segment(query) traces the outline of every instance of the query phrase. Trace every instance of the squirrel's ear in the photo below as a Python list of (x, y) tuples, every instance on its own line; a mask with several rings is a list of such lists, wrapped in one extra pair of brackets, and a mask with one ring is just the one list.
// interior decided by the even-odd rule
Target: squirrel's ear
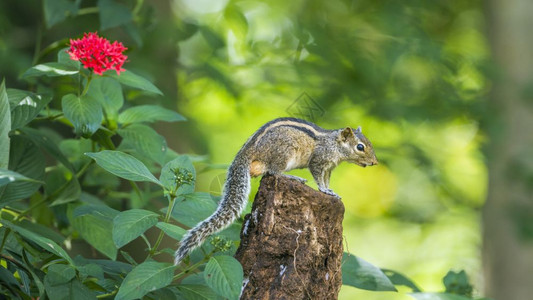
[(339, 137), (342, 142), (346, 141), (347, 139), (354, 136), (354, 133), (352, 129), (353, 128), (347, 127), (346, 128), (342, 130)]
[(355, 134), (360, 133), (362, 133), (362, 129), (361, 126), (358, 126), (356, 130), (355, 129)]

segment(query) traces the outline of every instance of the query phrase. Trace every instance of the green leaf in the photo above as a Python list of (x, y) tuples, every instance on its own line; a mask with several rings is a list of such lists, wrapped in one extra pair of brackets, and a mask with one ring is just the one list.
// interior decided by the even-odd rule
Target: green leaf
[(44, 249), (66, 260), (69, 264), (74, 265), (73, 261), (63, 248), (62, 248), (53, 241), (12, 223), (6, 220), (0, 220), (0, 223), (27, 239), (35, 243)]
[(20, 277), (20, 280), (22, 284), (22, 289), (26, 294), (30, 294), (31, 292), (30, 286), (32, 283), (32, 282), (28, 274), (29, 273), (26, 269), (18, 268), (17, 266), (16, 270), (18, 273)]
[(444, 286), (446, 287), (445, 293), (462, 295), (470, 298), (472, 295), (473, 287), (470, 283), (467, 275), (465, 271), (461, 270), (460, 272), (449, 271), (443, 279)]
[(387, 276), (394, 285), (400, 285), (405, 286), (409, 288), (414, 292), (421, 292), (421, 291), (415, 283), (404, 275), (398, 272), (392, 270), (386, 269), (382, 269), (383, 273)]
[(121, 276), (128, 273), (133, 269), (132, 265), (125, 263), (117, 261), (113, 261), (105, 259), (87, 259), (81, 256), (77, 256), (74, 260), (77, 266), (81, 266), (80, 265), (84, 266), (90, 264), (94, 264), (100, 267), (106, 273), (112, 275), (116, 275)]
[(11, 121), (10, 106), (8, 98), (5, 87), (5, 81), (3, 80), (0, 86), (0, 168), (7, 169), (9, 162), (10, 144), (10, 140), (9, 133), (11, 129)]
[(138, 265), (138, 264), (128, 252), (121, 250), (120, 251), (120, 252), (123, 258), (129, 263), (135, 266)]
[(39, 293), (39, 297), (44, 297), (45, 293), (45, 289), (41, 276), (38, 276), (43, 273), (38, 269), (34, 268), (32, 263), (29, 260), (27, 254), (25, 250), (22, 250), (22, 258), (25, 264), (26, 268), (27, 271), (31, 274), (33, 282), (37, 286)]
[(185, 20), (180, 20), (180, 22), (175, 26), (175, 30), (174, 34), (177, 41), (184, 41), (190, 38), (199, 31), (199, 26), (196, 24), (184, 21)]
[(204, 277), (208, 286), (212, 288), (218, 294), (229, 299), (238, 299), (241, 291), (243, 279), (243, 272), (241, 264), (234, 258), (230, 256), (214, 256), (216, 257), (211, 257), (204, 270)]
[(376, 291), (397, 291), (396, 289), (390, 280), (380, 269), (369, 263), (357, 257), (347, 253), (344, 253), (343, 257), (342, 272), (342, 278), (343, 284), (353, 286), (362, 289)]
[(107, 190), (114, 190), (118, 189), (121, 182), (120, 178), (102, 168), (95, 164), (90, 166), (87, 171), (84, 177), (84, 185), (88, 186), (93, 187), (103, 188)]
[(240, 234), (242, 227), (242, 223), (240, 222), (235, 222), (233, 223), (223, 230), (215, 234), (217, 235), (214, 236), (222, 236), (228, 239), (228, 240), (237, 241), (240, 239)]
[(78, 280), (73, 280), (69, 283), (71, 284), (70, 290), (70, 294), (65, 300), (69, 300), (73, 299), (80, 300), (96, 300), (98, 299), (96, 293)]
[(100, 76), (95, 76), (97, 77), (93, 78), (90, 84), (88, 94), (90, 95), (100, 103), (106, 113), (108, 119), (113, 120), (117, 120), (118, 110), (122, 107), (124, 100), (122, 92), (122, 88), (119, 82), (113, 78)]
[(27, 127), (20, 129), (25, 135), (27, 137), (37, 145), (43, 149), (60, 162), (73, 173), (75, 173), (74, 166), (70, 162), (63, 154), (56, 143), (48, 136), (44, 132), (31, 128)]
[(144, 164), (132, 156), (120, 151), (105, 150), (97, 153), (86, 153), (86, 155), (94, 159), (98, 165), (113, 174), (125, 179), (135, 181), (149, 181), (161, 185), (161, 182), (155, 178)]
[(46, 27), (49, 28), (56, 24), (62, 22), (69, 15), (76, 15), (79, 5), (79, 0), (75, 1), (61, 0), (44, 0), (44, 15), (45, 19)]
[(74, 125), (75, 133), (88, 137), (98, 130), (103, 118), (102, 108), (99, 102), (90, 96), (86, 95), (79, 97), (73, 94), (67, 94), (62, 99), (62, 109), (66, 118)]
[(163, 166), (167, 148), (166, 141), (164, 137), (158, 134), (155, 130), (148, 126), (143, 124), (134, 124), (123, 129), (119, 129), (117, 132), (123, 139), (121, 146), (122, 148), (132, 146), (135, 150), (138, 153), (144, 157), (149, 158)]
[(94, 133), (91, 137), (91, 139), (99, 144), (103, 147), (107, 149), (115, 149), (115, 146), (111, 138), (115, 133), (109, 130), (104, 127), (102, 127)]
[(121, 83), (128, 86), (145, 91), (161, 95), (163, 94), (156, 86), (146, 79), (128, 70), (121, 72), (119, 76), (113, 71), (109, 71), (104, 74), (108, 76), (117, 79)]
[(75, 176), (72, 178), (67, 182), (66, 181), (66, 186), (57, 196), (53, 197), (54, 201), (50, 204), (50, 207), (67, 203), (79, 200), (81, 195), (81, 188), (79, 182)]
[(124, 300), (141, 298), (149, 292), (169, 285), (172, 281), (174, 270), (174, 266), (170, 264), (147, 261), (135, 267), (126, 277), (122, 283), (114, 300)]
[(79, 70), (71, 65), (60, 63), (55, 62), (46, 63), (37, 65), (32, 67), (25, 72), (22, 76), (22, 78), (41, 76), (55, 77), (60, 76), (73, 75), (79, 73)]
[[(194, 192), (195, 183), (196, 179), (196, 174), (195, 169), (190, 158), (186, 155), (182, 155), (165, 164), (161, 171), (160, 180), (164, 187), (167, 191), (171, 191), (177, 196), (184, 194), (189, 194)], [(177, 176), (188, 177), (190, 173), (191, 177), (189, 181), (186, 177), (186, 179), (179, 182)], [(180, 184), (178, 187), (178, 182)]]
[(71, 59), (71, 58), (67, 51), (70, 49), (68, 48), (64, 48), (60, 50), (59, 49), (57, 59), (58, 63), (64, 64), (65, 65), (69, 65), (78, 70), (81, 68), (81, 65), (79, 61)]
[(106, 206), (87, 205), (83, 205), (78, 207), (73, 211), (71, 223), (84, 239), (96, 249), (114, 261), (117, 255), (117, 248), (113, 241), (112, 229), (113, 227), (113, 219), (119, 212)]
[(140, 105), (128, 109), (124, 111), (120, 114), (118, 119), (119, 123), (126, 124), (144, 122), (148, 122), (163, 121), (168, 122), (185, 121), (186, 119), (182, 116), (176, 112), (162, 107), (157, 105)]
[(86, 286), (76, 279), (71, 280), (63, 283), (55, 284), (51, 282), (54, 275), (49, 273), (45, 276), (44, 283), (47, 295), (50, 299), (59, 300), (69, 300), (73, 299), (80, 300), (96, 300), (96, 294), (92, 291)]
[(138, 27), (135, 22), (128, 22), (130, 23), (123, 24), (121, 27), (132, 39), (136, 44), (139, 48), (143, 48), (143, 38), (140, 33)]
[[(103, 268), (100, 266), (96, 264), (89, 263), (82, 266), (81, 266), (77, 264), (76, 267), (80, 274), (80, 278), (83, 282), (87, 277), (92, 277), (97, 278), (101, 280), (104, 280), (104, 275)], [(76, 259), (75, 262), (77, 263)]]
[(469, 298), (462, 296), (452, 294), (442, 293), (411, 293), (413, 294), (409, 294), (409, 295), (418, 300), (471, 300), (471, 298)]
[(86, 164), (92, 160), (83, 154), (92, 150), (92, 145), (91, 140), (85, 139), (63, 139), (59, 144), (59, 148), (61, 152), (65, 154), (66, 159), (70, 162), (75, 166), (75, 170), (79, 170)]
[(131, 21), (133, 17), (131, 13), (130, 9), (122, 4), (112, 0), (99, 0), (98, 3), (99, 12), (100, 20), (100, 26), (101, 30), (105, 30), (111, 28), (127, 23)]
[(180, 284), (202, 285), (206, 286), (206, 282), (204, 276), (204, 272), (202, 271), (203, 272), (199, 272), (192, 274), (191, 274), (181, 280)]
[(65, 240), (65, 237), (49, 227), (42, 225), (38, 223), (34, 223), (30, 221), (23, 219), (25, 220), (20, 221), (17, 225), (27, 230), (44, 237), (52, 240), (58, 244), (62, 244)]
[(187, 194), (180, 197), (174, 208), (172, 212), (172, 218), (185, 225), (191, 227), (210, 216), (217, 208), (217, 204), (212, 200), (211, 196), (207, 193), (198, 193)]
[(224, 18), (227, 22), (228, 26), (233, 32), (238, 39), (245, 39), (248, 31), (248, 23), (246, 18), (238, 6), (233, 3), (229, 4), (224, 11)]
[(9, 169), (26, 177), (34, 179), (37, 182), (19, 181), (11, 182), (4, 186), (0, 186), (0, 208), (14, 201), (26, 198), (32, 195), (41, 185), (40, 181), (44, 178), (45, 161), (41, 151), (37, 148), (33, 142), (24, 137), (19, 135), (15, 135), (11, 139), (10, 160)]
[(183, 299), (192, 300), (211, 300), (217, 298), (215, 293), (212, 289), (205, 285), (191, 284), (178, 284), (178, 289)]
[[(48, 168), (45, 176), (44, 195), (51, 198), (50, 200), (53, 201), (58, 198), (61, 198), (61, 194), (65, 194), (69, 198), (67, 193), (65, 193), (69, 185), (73, 185), (69, 182), (73, 179), (75, 180), (72, 175), (67, 169), (60, 166), (53, 166)], [(80, 193), (78, 184), (78, 191), (77, 195), (79, 199)]]
[(16, 172), (0, 168), (0, 187), (12, 182), (19, 181), (39, 182), (39, 181), (29, 178)]
[(47, 278), (48, 276), (48, 282), (52, 285), (56, 285), (66, 283), (73, 279), (76, 275), (76, 270), (69, 265), (57, 264), (55, 264), (48, 267)]
[(2, 266), (0, 264), (0, 278), (2, 279), (2, 283), (16, 287), (20, 286), (17, 280), (12, 273)]
[(181, 300), (181, 298), (176, 298), (179, 292), (176, 287), (170, 286), (166, 286), (168, 287), (161, 288), (147, 294), (145, 298), (150, 299), (162, 299), (177, 300)]
[(24, 99), (28, 97), (36, 95), (34, 93), (24, 90), (15, 89), (11, 88), (7, 88), (6, 91), (10, 106), (13, 107), (15, 106)]
[(161, 222), (157, 223), (155, 226), (162, 230), (165, 234), (174, 239), (180, 241), (183, 236), (186, 232), (186, 230), (178, 226), (172, 224)]
[[(15, 90), (10, 89), (8, 92), (8, 97), (11, 104), (12, 102), (11, 111), (11, 124), (12, 130), (20, 128), (24, 126), (35, 118), (41, 111), (53, 98), (49, 97), (38, 95), (28, 92), (25, 92), (26, 96), (21, 99), (19, 98), (21, 93)], [(15, 91), (15, 94), (11, 94)]]
[(119, 248), (125, 245), (138, 237), (148, 229), (156, 224), (158, 220), (158, 214), (150, 211), (139, 209), (131, 209), (120, 213), (113, 219), (113, 240), (116, 246)]
[(201, 26), (199, 29), (202, 35), (212, 49), (219, 49), (225, 47), (226, 43), (224, 39), (217, 33), (209, 27), (207, 26)]

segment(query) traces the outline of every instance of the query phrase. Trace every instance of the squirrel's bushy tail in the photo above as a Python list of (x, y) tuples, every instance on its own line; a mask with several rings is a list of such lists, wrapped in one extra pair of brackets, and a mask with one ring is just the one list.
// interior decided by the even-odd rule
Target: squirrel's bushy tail
[(201, 245), (204, 240), (210, 235), (223, 229), (232, 223), (241, 213), (246, 206), (250, 189), (250, 160), (244, 151), (240, 151), (229, 168), (226, 182), (224, 186), (221, 200), (216, 211), (209, 217), (195, 226), (186, 233), (180, 242), (180, 246), (175, 253), (174, 265), (178, 265), (184, 257), (188, 255), (192, 250)]

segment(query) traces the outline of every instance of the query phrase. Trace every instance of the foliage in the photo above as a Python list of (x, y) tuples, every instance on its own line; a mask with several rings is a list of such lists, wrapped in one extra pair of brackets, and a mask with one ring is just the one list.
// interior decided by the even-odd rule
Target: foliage
[[(150, 46), (146, 36), (141, 38), (140, 31), (152, 25), (151, 7), (138, 0), (134, 6), (115, 0), (86, 1), (43, 0), (44, 39), (49, 43), (44, 47), (37, 43), (34, 58), (22, 61), (32, 66), (25, 70), (21, 67), (5, 75), (9, 79), (0, 86), (0, 181), (1, 293), (13, 298), (90, 299), (101, 298), (132, 299), (197, 299), (238, 298), (243, 277), (241, 266), (232, 257), (238, 237), (239, 226), (233, 226), (216, 236), (191, 255), (187, 264), (177, 267), (170, 265), (172, 250), (163, 246), (164, 237), (171, 239), (173, 247), (187, 229), (212, 213), (217, 205), (217, 197), (197, 191), (197, 169), (193, 165), (193, 156), (180, 155), (168, 148), (166, 138), (152, 127), (151, 123), (185, 121), (184, 116), (154, 103), (166, 95), (146, 77), (149, 72), (129, 68), (142, 53), (141, 45)], [(483, 55), (469, 58), (453, 49), (443, 50), (423, 38), (414, 43), (422, 32), (408, 31), (400, 34), (406, 39), (399, 40), (383, 35), (373, 40), (344, 38), (350, 36), (362, 37), (379, 30), (396, 32), (398, 24), (379, 20), (397, 20), (398, 7), (380, 9), (378, 4), (354, 21), (344, 1), (333, 1), (330, 7), (316, 1), (284, 12), (299, 20), (291, 30), (280, 26), (281, 35), (275, 39), (260, 38), (261, 17), (250, 15), (257, 4), (239, 4), (230, 0), (215, 22), (209, 14), (195, 16), (184, 9), (174, 31), (182, 53), (178, 73), (184, 99), (198, 96), (197, 102), (187, 102), (184, 109), (198, 121), (199, 130), (209, 131), (223, 118), (212, 118), (215, 109), (236, 117), (219, 101), (249, 99), (261, 94), (276, 101), (284, 93), (305, 90), (316, 96), (319, 107), (336, 112), (336, 105), (346, 100), (359, 104), (366, 114), (400, 122), (403, 118), (418, 121), (421, 115), (441, 120), (457, 114), (454, 104), (464, 107), (466, 113), (458, 117), (470, 117), (476, 110), (476, 100), (484, 90), (478, 74)], [(445, 279), (446, 293), (424, 293), (413, 280), (395, 271), (381, 269), (353, 255), (344, 254), (343, 283), (361, 289), (390, 293), (406, 287), (416, 299), (465, 299), (472, 296), (472, 290), (463, 273), (449, 273)], [(92, 23), (100, 22), (100, 32), (113, 33), (121, 29), (133, 44), (120, 74), (111, 69), (99, 77), (67, 54), (67, 41), (94, 30)], [(437, 170), (429, 180), (439, 186), (435, 194), (443, 194), (443, 198), (477, 204), (476, 196), (464, 192), (462, 183), (448, 185), (455, 180), (438, 166), (430, 141), (422, 144), (413, 138), (402, 144), (406, 160), (398, 161), (385, 149), (398, 147), (399, 138), (388, 144), (375, 144), (383, 150), (383, 160), (398, 169), (417, 163), (424, 170)], [(419, 216), (400, 205), (390, 211), (401, 219), (422, 222), (435, 219), (441, 204), (421, 207)], [(415, 64), (425, 78), (411, 77), (406, 69)], [(411, 13), (423, 16), (425, 5), (416, 0)], [(248, 118), (253, 126), (272, 115)], [(428, 106), (423, 100), (429, 98), (442, 99), (451, 98)], [(438, 7), (447, 17), (454, 14), (445, 4)], [(223, 154), (230, 147), (218, 147), (214, 156)], [(290, 85), (273, 88), (269, 84), (277, 81)], [(330, 24), (323, 12), (333, 13), (329, 18), (340, 22)], [(13, 73), (22, 77), (23, 83), (14, 80)], [(215, 94), (214, 100), (205, 101), (209, 93)], [(455, 76), (474, 80), (455, 81)], [(432, 128), (415, 123), (430, 133)], [(346, 110), (361, 116), (361, 110)], [(225, 36), (238, 39), (230, 44)], [(406, 203), (411, 209), (420, 203)], [(231, 122), (236, 128), (243, 126), (238, 122)], [(333, 41), (336, 47), (323, 47)], [(376, 29), (368, 25), (376, 20)], [(449, 59), (440, 64), (443, 55)], [(455, 132), (465, 134), (464, 128)]]
[(473, 288), (468, 279), (466, 274), (463, 270), (459, 272), (455, 272), (451, 271), (443, 278), (443, 282), (446, 288), (446, 293), (461, 295), (465, 296), (470, 297), (472, 296)]
[[(116, 299), (135, 299), (168, 286), (174, 279), (174, 266), (152, 261), (163, 252), (158, 248), (165, 231), (161, 230), (155, 243), (151, 243), (142, 235), (160, 221), (168, 227), (172, 210), (177, 198), (193, 191), (194, 181), (194, 169), (188, 157), (167, 152), (164, 139), (144, 123), (169, 117), (171, 121), (185, 120), (180, 115), (157, 106), (144, 105), (150, 116), (138, 116), (129, 109), (123, 110), (123, 84), (159, 94), (159, 90), (145, 79), (130, 71), (124, 72), (126, 79), (105, 75), (93, 79), (93, 73), (101, 70), (82, 69), (80, 64), (65, 57), (65, 49), (60, 49), (57, 62), (37, 64), (22, 75), (38, 88), (55, 85), (43, 77), (68, 77), (75, 92), (54, 91), (53, 98), (62, 98), (60, 107), (51, 101), (49, 95), (5, 88), (3, 83), (0, 89), (2, 112), (6, 114), (2, 145), (10, 145), (1, 152), (9, 169), (1, 168), (0, 204), (2, 208), (2, 270), (10, 281), (8, 285), (3, 285), (3, 293), (12, 297), (43, 297), (45, 293), (52, 299), (92, 299), (116, 294)], [(89, 182), (96, 180), (101, 172), (98, 166), (129, 182), (142, 198), (136, 182), (143, 181), (154, 183), (161, 196), (166, 195), (169, 207), (164, 215), (141, 209), (132, 209), (119, 212), (102, 201), (89, 200), (97, 197), (91, 193), (107, 187), (103, 181), (91, 190)], [(43, 207), (52, 214), (47, 219), (56, 218), (66, 223), (56, 227), (72, 239), (78, 235), (110, 260), (86, 259), (78, 255), (74, 260), (64, 249), (65, 238), (44, 224), (30, 222)], [(118, 250), (141, 236), (147, 241), (146, 260), (138, 266), (126, 251), (120, 251), (129, 264), (115, 262)], [(65, 139), (54, 136), (44, 129), (54, 123), (63, 124), (72, 128), (71, 138)], [(160, 172), (161, 182), (152, 174), (147, 166)], [(44, 162), (44, 152), (54, 158), (52, 162)], [(110, 188), (99, 198), (110, 199)], [(116, 151), (115, 140), (119, 135), (122, 139)], [(119, 122), (119, 113), (122, 109), (125, 116)], [(147, 185), (146, 190), (156, 190)]]
[(362, 289), (374, 291), (391, 291), (398, 292), (396, 286), (403, 286), (408, 287), (411, 291), (410, 296), (416, 299), (433, 300), (465, 300), (472, 299), (472, 286), (469, 284), (464, 271), (457, 273), (450, 271), (443, 279), (446, 289), (444, 293), (434, 293), (422, 292), (412, 280), (397, 272), (390, 270), (382, 270), (367, 262), (362, 259), (347, 253), (344, 253), (342, 269), (343, 284), (353, 286)]

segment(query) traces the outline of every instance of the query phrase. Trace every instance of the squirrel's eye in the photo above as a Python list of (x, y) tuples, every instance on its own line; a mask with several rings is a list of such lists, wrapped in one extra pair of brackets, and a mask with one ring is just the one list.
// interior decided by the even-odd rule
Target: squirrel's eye
[(356, 146), (357, 150), (362, 151), (364, 151), (365, 147), (362, 143), (358, 143), (360, 144), (356, 144), (358, 145)]

